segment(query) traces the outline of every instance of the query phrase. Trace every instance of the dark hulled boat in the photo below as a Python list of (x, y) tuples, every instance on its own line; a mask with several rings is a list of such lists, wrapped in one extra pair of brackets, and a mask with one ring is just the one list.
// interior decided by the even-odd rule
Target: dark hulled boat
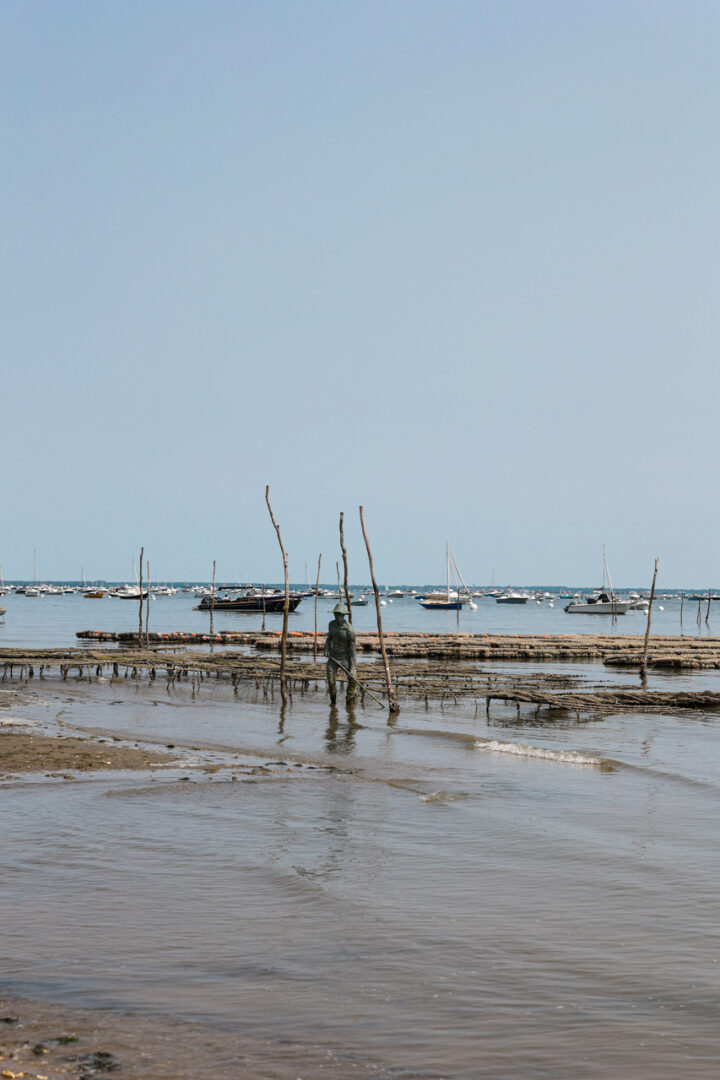
[[(204, 597), (194, 610), (209, 611), (213, 606), (215, 611), (236, 611), (257, 613), (264, 611), (268, 613), (283, 612), (285, 599), (284, 594), (275, 592), (263, 595), (261, 591), (250, 590), (238, 596), (228, 596), (216, 597), (213, 605), (210, 597)], [(289, 611), (293, 613), (302, 599), (302, 595), (290, 594), (289, 599)]]

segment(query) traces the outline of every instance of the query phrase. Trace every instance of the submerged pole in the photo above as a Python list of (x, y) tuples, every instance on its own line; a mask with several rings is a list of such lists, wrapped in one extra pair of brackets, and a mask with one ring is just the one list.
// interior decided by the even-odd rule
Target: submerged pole
[(138, 644), (142, 645), (143, 623), (143, 565), (144, 547), (141, 545), (140, 554), (139, 585), (139, 619)]
[[(146, 563), (147, 579), (147, 595), (145, 609), (145, 641), (146, 647), (149, 647), (149, 618), (150, 596), (150, 566), (149, 559)], [(142, 603), (142, 595), (141, 597), (141, 605)]]
[(641, 664), (641, 679), (645, 682), (647, 675), (647, 656), (651, 622), (651, 616), (653, 603), (654, 599), (659, 560), (656, 557), (654, 565), (654, 572), (653, 576), (649, 603), (645, 636), (644, 641), (643, 656)]
[(317, 612), (319, 584), (322, 554), (320, 552), (318, 560), (314, 599), (314, 633), (313, 656), (315, 662), (317, 659), (317, 637), (318, 633), (317, 622)]
[(213, 560), (212, 588), (211, 592), (210, 615), (210, 633), (211, 637), (214, 636), (214, 610), (216, 586), (216, 560)]
[(395, 715), (400, 712), (397, 696), (393, 687), (389, 663), (384, 641), (379, 593), (375, 575), (373, 559), (370, 544), (365, 525), (363, 507), (359, 506), (359, 512), (362, 530), (368, 556), (372, 583), (375, 599), (379, 641), (385, 673), (387, 689), (388, 706), (390, 715)]
[(269, 485), (266, 485), (265, 498), (271, 520), (275, 529), (283, 560), (284, 574), (284, 586), (285, 592), (283, 612), (283, 624), (281, 642), (281, 657), (280, 678), (281, 700), (284, 708), (287, 701), (287, 692), (285, 676), (289, 610), (289, 591), (288, 558), (283, 543), (279, 527), (273, 513), (269, 495)]

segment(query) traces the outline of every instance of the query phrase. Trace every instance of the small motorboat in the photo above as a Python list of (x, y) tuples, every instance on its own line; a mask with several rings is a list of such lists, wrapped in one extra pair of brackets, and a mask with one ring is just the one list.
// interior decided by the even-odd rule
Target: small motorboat
[(624, 615), (631, 607), (631, 602), (618, 600), (614, 593), (602, 592), (596, 597), (590, 597), (583, 600), (571, 602), (565, 606), (564, 611), (568, 613), (603, 615)]
[(527, 594), (511, 591), (509, 591), (495, 597), (496, 604), (526, 604), (530, 598)]
[[(132, 586), (126, 584), (110, 592), (110, 596), (116, 598), (139, 601), (141, 598), (141, 594), (139, 586)], [(142, 593), (142, 600), (146, 599), (148, 595), (146, 588)]]

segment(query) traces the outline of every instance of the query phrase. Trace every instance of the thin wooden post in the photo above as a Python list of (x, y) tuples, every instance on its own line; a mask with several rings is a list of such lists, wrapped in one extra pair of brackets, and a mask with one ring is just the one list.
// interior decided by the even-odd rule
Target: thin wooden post
[(380, 647), (385, 671), (389, 713), (394, 716), (400, 712), (397, 696), (393, 687), (389, 664), (383, 636), (382, 620), (379, 593), (374, 570), (374, 564), (370, 544), (365, 526), (363, 506), (359, 506), (359, 512), (362, 530), (368, 556), (372, 583), (375, 598), (378, 632)]
[(265, 633), (266, 627), (266, 609), (265, 594), (266, 586), (267, 585), (263, 584), (262, 589), (262, 610), (263, 614), (261, 630)]
[(681, 628), (682, 630), (683, 620), (684, 597), (684, 591), (681, 591), (681, 598), (680, 621)]
[(145, 610), (145, 640), (146, 648), (149, 648), (149, 618), (150, 596), (150, 565), (148, 560), (146, 564), (147, 576), (147, 596)]
[(213, 560), (212, 591), (211, 589), (210, 620), (210, 636), (214, 637), (214, 610), (216, 586), (216, 560)]
[(336, 560), (337, 590), (338, 588), (338, 601), (342, 601), (342, 593), (339, 568), (339, 564)]
[(709, 619), (711, 600), (711, 595), (712, 591), (710, 588), (708, 591), (707, 609), (706, 610), (705, 623), (709, 625)]
[(641, 664), (641, 677), (644, 681), (647, 675), (647, 656), (651, 622), (651, 616), (653, 603), (654, 599), (659, 560), (656, 557), (654, 565), (654, 572), (653, 576), (649, 603), (645, 636), (644, 641), (643, 656)]
[(315, 662), (317, 659), (317, 637), (318, 633), (317, 624), (317, 611), (319, 583), (322, 553), (320, 553), (318, 559), (317, 574), (315, 586), (314, 605), (314, 637), (313, 656)]
[(143, 565), (144, 547), (141, 547), (140, 552), (139, 586), (139, 620), (138, 645), (142, 645), (143, 625)]
[(352, 624), (352, 613), (348, 582), (348, 564), (347, 553), (344, 541), (344, 531), (343, 527), (344, 513), (340, 511), (339, 520), (339, 529), (340, 543), (343, 561), (344, 571), (344, 590), (348, 614), (349, 623)]
[(288, 558), (283, 543), (279, 527), (274, 516), (269, 497), (269, 485), (266, 485), (265, 497), (270, 517), (276, 532), (283, 560), (285, 593), (283, 613), (283, 624), (281, 640), (281, 658), (280, 677), (281, 697), (283, 708), (287, 703), (287, 692), (285, 676), (289, 609), (289, 591)]

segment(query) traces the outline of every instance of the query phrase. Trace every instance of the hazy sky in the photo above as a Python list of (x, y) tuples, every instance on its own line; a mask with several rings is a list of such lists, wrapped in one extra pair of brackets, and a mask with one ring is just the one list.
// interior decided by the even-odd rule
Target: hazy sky
[(290, 556), (291, 578), (313, 577), (319, 550), (333, 580), (339, 510), (345, 510), (352, 580), (369, 579), (356, 508), (363, 502), (381, 582), (441, 580), (447, 534), (466, 580), (594, 584), (604, 542), (616, 582), (648, 584), (656, 554), (663, 584), (720, 584), (717, 483), (720, 244), (720, 7), (715, 0), (524, 0), (339, 0), (290, 2), (4, 0), (0, 6), (2, 273), (0, 296), (3, 476), (0, 557), (5, 577), (30, 577), (37, 548), (40, 577), (128, 577), (141, 542), (159, 578), (208, 578), (215, 557), (220, 578), (279, 579), (282, 565), (263, 497), (267, 482)]

